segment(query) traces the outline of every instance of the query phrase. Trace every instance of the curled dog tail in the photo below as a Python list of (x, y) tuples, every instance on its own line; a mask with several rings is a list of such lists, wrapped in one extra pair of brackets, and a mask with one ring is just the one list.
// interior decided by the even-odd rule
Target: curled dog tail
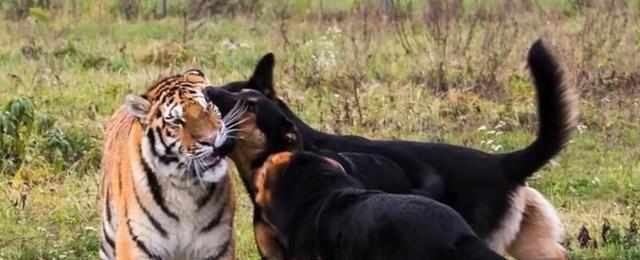
[(512, 181), (521, 182), (538, 170), (563, 149), (578, 121), (578, 101), (574, 90), (565, 84), (562, 71), (554, 58), (544, 45), (542, 41), (538, 40), (532, 46), (528, 55), (528, 66), (533, 77), (537, 94), (538, 112), (540, 122), (538, 136), (534, 142), (523, 150), (516, 151), (505, 155), (505, 172)]

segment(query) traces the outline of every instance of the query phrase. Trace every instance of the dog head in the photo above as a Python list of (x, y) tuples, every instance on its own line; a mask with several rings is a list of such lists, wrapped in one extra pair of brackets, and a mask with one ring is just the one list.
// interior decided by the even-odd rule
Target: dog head
[[(219, 87), (211, 87), (206, 90), (207, 97), (218, 106), (224, 118), (231, 117), (228, 121), (235, 121), (238, 125), (233, 127), (238, 129), (231, 134), (235, 141), (235, 146), (229, 156), (235, 163), (245, 184), (249, 184), (255, 168), (261, 166), (268, 156), (277, 152), (290, 151), (298, 151), (302, 149), (301, 138), (294, 125), (277, 107), (274, 103), (270, 101), (263, 95), (254, 90), (246, 89), (233, 93)], [(236, 109), (239, 105), (243, 109)], [(232, 111), (240, 111), (235, 113)]]
[(306, 152), (281, 152), (272, 155), (267, 158), (261, 167), (257, 168), (253, 177), (253, 183), (256, 190), (254, 201), (261, 209), (264, 219), (278, 227), (282, 227), (291, 222), (291, 218), (296, 210), (308, 210), (303, 208), (309, 206), (311, 201), (316, 199), (320, 200), (334, 189), (338, 189), (343, 186), (352, 186), (351, 180), (337, 161), (314, 153)]
[(291, 159), (292, 153), (290, 152), (282, 152), (271, 155), (255, 173), (253, 181), (256, 189), (255, 203), (264, 209), (271, 209), (270, 205), (272, 204), (272, 193), (275, 188), (280, 175), (287, 171)]

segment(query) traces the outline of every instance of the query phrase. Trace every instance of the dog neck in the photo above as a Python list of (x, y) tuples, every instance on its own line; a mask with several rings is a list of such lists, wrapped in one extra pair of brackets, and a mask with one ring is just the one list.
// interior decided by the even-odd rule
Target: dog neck
[(318, 239), (322, 228), (319, 223), (322, 219), (325, 209), (330, 206), (334, 197), (332, 193), (325, 196), (318, 196), (309, 200), (296, 210), (291, 212), (286, 216), (282, 216), (275, 225), (279, 231), (280, 240), (286, 241), (287, 247), (291, 255), (297, 258), (304, 259), (315, 259), (318, 255), (319, 250), (322, 245)]
[(317, 232), (318, 221), (320, 221), (325, 210), (329, 207), (336, 198), (340, 198), (343, 194), (352, 193), (360, 186), (349, 176), (343, 173), (328, 174), (312, 172), (310, 178), (304, 178), (304, 183), (299, 182), (291, 185), (287, 185), (287, 191), (284, 191), (283, 196), (278, 196), (277, 201), (272, 202), (276, 205), (275, 211), (277, 216), (270, 216), (271, 221), (289, 241), (298, 241), (307, 236), (304, 234), (313, 234)]
[(288, 243), (288, 248), (292, 256), (302, 259), (317, 259), (321, 257), (320, 252), (324, 252), (331, 251), (331, 245), (334, 241), (336, 232), (340, 231), (340, 227), (336, 228), (335, 219), (340, 218), (342, 212), (350, 207), (353, 203), (362, 199), (362, 194), (367, 192), (366, 191), (350, 187), (343, 187), (329, 192), (320, 198), (316, 198), (312, 204), (313, 206), (305, 210), (301, 208), (290, 215), (280, 230)]
[(285, 102), (280, 99), (273, 100), (280, 109), (281, 112), (290, 120), (291, 120), (303, 138), (303, 145), (305, 150), (310, 150), (313, 146), (313, 144), (319, 141), (321, 142), (326, 139), (330, 139), (334, 136), (314, 129), (299, 118), (288, 106)]

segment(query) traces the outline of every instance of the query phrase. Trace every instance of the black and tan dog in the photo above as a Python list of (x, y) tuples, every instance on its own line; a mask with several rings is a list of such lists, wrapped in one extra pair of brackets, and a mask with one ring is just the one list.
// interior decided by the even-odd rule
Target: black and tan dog
[[(450, 206), (462, 215), (479, 237), (488, 243), (491, 248), (499, 252), (507, 251), (518, 259), (566, 259), (566, 252), (560, 243), (563, 233), (562, 226), (555, 210), (539, 192), (525, 185), (525, 180), (562, 150), (577, 122), (577, 102), (573, 90), (564, 83), (562, 73), (555, 60), (540, 40), (532, 46), (528, 56), (528, 64), (536, 85), (540, 125), (537, 139), (525, 149), (503, 154), (490, 154), (474, 149), (447, 144), (400, 141), (378, 141), (355, 136), (341, 136), (316, 131), (299, 119), (276, 94), (273, 83), (274, 58), (270, 53), (260, 61), (249, 80), (228, 83), (221, 88), (233, 92), (253, 90), (261, 93), (277, 106), (275, 113), (291, 120), (301, 134), (304, 149), (319, 149), (336, 153), (347, 152), (367, 153), (388, 158), (401, 168), (397, 178), (406, 178), (414, 190), (422, 191), (426, 195)], [(362, 168), (368, 165), (355, 165)]]
[(504, 259), (478, 238), (460, 215), (448, 206), (422, 196), (392, 194), (364, 189), (360, 182), (345, 173), (340, 164), (333, 160), (313, 153), (305, 152), (293, 153), (283, 152), (271, 155), (253, 177), (256, 190), (255, 202), (262, 210), (262, 218), (278, 232), (278, 237), (288, 248), (286, 254), (292, 259), (316, 259), (353, 260), (398, 259), (411, 260)]
[[(237, 118), (236, 121), (241, 122), (234, 134), (233, 149), (229, 155), (236, 165), (242, 180), (251, 198), (255, 198), (256, 188), (252, 182), (253, 174), (264, 162), (270, 155), (284, 151), (300, 151), (302, 147), (302, 141), (294, 125), (285, 115), (280, 112), (275, 104), (258, 92), (250, 90), (245, 90), (238, 93), (232, 93), (220, 88), (211, 88), (207, 90), (209, 99), (217, 104), (223, 114), (227, 115), (230, 110), (241, 111), (231, 117)], [(407, 178), (402, 176), (402, 171), (399, 166), (389, 159), (383, 156), (353, 152), (336, 153), (329, 151), (315, 150), (333, 160), (340, 163), (342, 168), (349, 174), (359, 181), (363, 187), (393, 193), (405, 194), (410, 193), (420, 193), (420, 191), (414, 191)], [(255, 236), (258, 248), (264, 259), (291, 259), (286, 254), (287, 250), (286, 245), (279, 240), (276, 231), (264, 221), (261, 207), (254, 202), (254, 217), (253, 221)], [(241, 110), (236, 106), (244, 106)]]

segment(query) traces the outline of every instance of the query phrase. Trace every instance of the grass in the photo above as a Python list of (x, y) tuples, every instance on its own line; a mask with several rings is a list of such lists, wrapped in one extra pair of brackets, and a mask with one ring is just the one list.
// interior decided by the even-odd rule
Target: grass
[[(160, 20), (123, 21), (110, 11), (82, 6), (91, 14), (80, 16), (46, 13), (51, 19), (39, 19), (35, 24), (25, 20), (0, 22), (0, 109), (5, 116), (13, 111), (4, 107), (16, 100), (32, 103), (33, 112), (23, 119), (11, 118), (20, 130), (12, 134), (0, 123), (0, 186), (0, 259), (89, 259), (97, 256), (99, 162), (104, 123), (115, 109), (122, 105), (125, 93), (140, 93), (157, 78), (192, 68), (202, 68), (216, 84), (246, 78), (261, 55), (274, 51), (277, 59), (276, 80), (279, 93), (303, 119), (320, 130), (339, 133), (351, 133), (376, 138), (396, 138), (452, 143), (494, 152), (504, 152), (522, 148), (534, 139), (537, 121), (533, 90), (525, 66), (526, 49), (538, 37), (545, 36), (565, 67), (568, 81), (580, 91), (581, 123), (568, 148), (528, 182), (543, 193), (559, 211), (566, 228), (567, 244), (573, 259), (637, 259), (640, 255), (640, 238), (635, 224), (640, 196), (640, 117), (640, 78), (637, 73), (640, 27), (637, 2), (608, 6), (597, 1), (589, 6), (566, 0), (556, 7), (545, 1), (527, 8), (528, 1), (516, 1), (487, 10), (484, 4), (466, 0), (461, 7), (451, 4), (437, 9), (434, 1), (387, 7), (361, 2), (325, 1), (321, 11), (316, 1), (293, 1), (289, 9), (265, 4), (257, 13), (186, 21), (176, 15)], [(250, 220), (251, 207), (240, 185), (236, 188), (239, 198), (236, 228), (238, 259), (257, 259)], [(577, 235), (584, 225), (592, 239), (581, 248)], [(604, 220), (610, 222), (611, 230), (601, 237)], [(396, 17), (390, 10), (402, 10)]]

